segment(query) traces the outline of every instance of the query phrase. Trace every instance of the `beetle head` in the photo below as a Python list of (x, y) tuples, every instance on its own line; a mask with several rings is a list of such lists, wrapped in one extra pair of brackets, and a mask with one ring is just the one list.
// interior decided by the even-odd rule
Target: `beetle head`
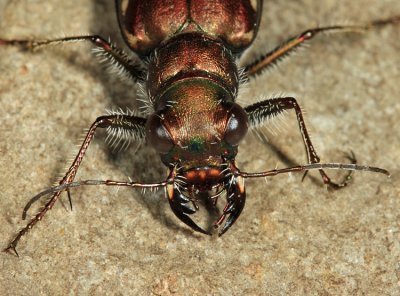
[(162, 99), (163, 104), (159, 104), (158, 110), (149, 117), (146, 126), (146, 133), (147, 141), (160, 153), (162, 161), (168, 166), (178, 163), (182, 172), (192, 172), (189, 175), (194, 183), (203, 183), (207, 180), (214, 179), (218, 170), (222, 170), (226, 159), (233, 160), (237, 153), (239, 144), (247, 132), (248, 128), (248, 122), (247, 115), (243, 108), (234, 102), (232, 96), (223, 88), (207, 79), (188, 79), (177, 83), (165, 92)]

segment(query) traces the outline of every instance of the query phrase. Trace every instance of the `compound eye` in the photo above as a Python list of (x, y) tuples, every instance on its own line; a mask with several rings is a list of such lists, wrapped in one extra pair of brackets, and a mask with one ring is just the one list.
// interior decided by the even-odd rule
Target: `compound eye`
[(165, 154), (169, 152), (173, 148), (174, 144), (170, 134), (164, 125), (163, 125), (161, 116), (156, 113), (150, 116), (147, 121), (145, 129), (146, 131), (146, 138), (150, 145), (154, 147), (158, 153)]
[(228, 144), (233, 146), (237, 146), (247, 133), (248, 129), (248, 120), (247, 115), (244, 109), (237, 104), (233, 103), (229, 110), (230, 116), (227, 123), (224, 139)]

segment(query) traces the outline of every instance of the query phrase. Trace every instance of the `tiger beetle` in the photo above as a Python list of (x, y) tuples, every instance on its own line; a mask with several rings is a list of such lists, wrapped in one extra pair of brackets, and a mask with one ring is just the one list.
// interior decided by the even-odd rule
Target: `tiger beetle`
[[(59, 184), (34, 196), (24, 209), (24, 218), (31, 204), (43, 196), (51, 195), (45, 205), (14, 238), (4, 251), (17, 253), (16, 248), (21, 237), (37, 224), (55, 204), (64, 190), (70, 199), (71, 188), (87, 185), (124, 186), (134, 188), (164, 188), (171, 208), (176, 217), (195, 231), (205, 234), (211, 234), (193, 222), (190, 216), (198, 210), (197, 202), (200, 197), (212, 202), (215, 206), (219, 197), (225, 193), (226, 204), (214, 225), (220, 228), (219, 235), (224, 234), (236, 221), (244, 208), (246, 196), (244, 180), (248, 178), (258, 178), (293, 172), (306, 172), (318, 169), (324, 183), (333, 188), (344, 188), (350, 178), (335, 184), (323, 170), (330, 169), (340, 169), (349, 171), (362, 170), (389, 175), (388, 171), (375, 167), (357, 165), (354, 158), (350, 164), (332, 163), (321, 163), (309, 135), (300, 106), (294, 97), (279, 97), (262, 101), (243, 107), (236, 102), (239, 88), (243, 79), (251, 78), (274, 66), (301, 46), (322, 33), (364, 31), (400, 22), (400, 16), (370, 22), (364, 25), (346, 26), (339, 25), (313, 28), (291, 38), (239, 70), (236, 61), (253, 42), (256, 37), (260, 22), (263, 0), (197, 0), (193, 1), (181, 0), (162, 1), (154, 0), (115, 0), (119, 26), (126, 44), (139, 58), (133, 59), (103, 37), (96, 35), (85, 35), (46, 40), (14, 39), (0, 39), (0, 46), (16, 46), (26, 50), (33, 50), (45, 46), (75, 42), (90, 42), (97, 53), (110, 60), (120, 73), (145, 86), (148, 111), (144, 117), (122, 112), (98, 117), (90, 127), (76, 157)], [(162, 182), (148, 183), (107, 180), (74, 180), (87, 149), (98, 128), (105, 129), (113, 137), (121, 137), (129, 141), (145, 141), (158, 152), (162, 162), (168, 169), (167, 177)], [(239, 144), (250, 129), (256, 129), (287, 110), (294, 110), (308, 159), (308, 164), (254, 173), (241, 171), (235, 164)]]

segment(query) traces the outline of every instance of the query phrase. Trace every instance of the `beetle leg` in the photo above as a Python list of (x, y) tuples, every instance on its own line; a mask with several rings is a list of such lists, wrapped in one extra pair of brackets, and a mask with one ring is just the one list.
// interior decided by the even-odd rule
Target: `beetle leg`
[[(68, 171), (59, 183), (61, 185), (71, 183), (74, 179), (83, 159), (85, 153), (94, 135), (97, 128), (118, 128), (128, 130), (130, 130), (137, 139), (144, 138), (144, 127), (146, 119), (138, 117), (125, 115), (109, 115), (107, 116), (102, 116), (97, 118), (88, 131), (83, 143), (80, 148), (78, 153)], [(45, 205), (30, 221), (24, 228), (20, 230), (16, 237), (12, 241), (6, 249), (7, 250), (13, 250), (18, 255), (16, 251), (16, 247), (21, 237), (31, 229), (36, 223), (42, 219), (47, 212), (49, 210), (53, 207), (63, 190), (55, 192)], [(25, 219), (27, 211), (34, 202), (40, 198), (40, 196), (34, 196), (28, 203), (23, 212), (23, 218)], [(69, 188), (64, 189), (69, 191)]]
[(210, 235), (210, 233), (206, 231), (197, 225), (187, 214), (192, 214), (197, 211), (186, 205), (188, 199), (176, 188), (175, 188), (174, 184), (167, 184), (167, 195), (170, 206), (173, 212), (176, 216), (178, 218), (184, 223), (190, 227), (195, 231), (205, 234)]
[(232, 182), (228, 182), (225, 186), (227, 194), (227, 203), (220, 218), (215, 222), (215, 228), (222, 224), (227, 216), (227, 219), (221, 230), (218, 235), (220, 236), (224, 234), (235, 222), (240, 215), (243, 209), (245, 204), (246, 196), (245, 190), (244, 181), (243, 177), (239, 176), (234, 176)]
[(110, 60), (119, 72), (126, 73), (135, 81), (143, 81), (144, 77), (145, 77), (143, 67), (139, 62), (133, 60), (122, 50), (118, 48), (98, 35), (89, 35), (85, 36), (74, 36), (48, 40), (19, 40), (15, 39), (11, 40), (0, 39), (0, 45), (9, 45), (18, 46), (24, 50), (36, 50), (45, 46), (84, 41), (89, 41), (95, 46), (94, 50), (98, 55), (103, 56)]
[[(259, 126), (269, 119), (274, 117), (284, 112), (285, 110), (294, 109), (297, 119), (307, 155), (308, 163), (320, 163), (320, 159), (316, 152), (306, 127), (303, 115), (300, 107), (295, 98), (291, 97), (284, 97), (282, 98), (275, 98), (259, 102), (249, 106), (245, 107), (249, 120), (250, 126), (254, 128)], [(351, 179), (351, 171), (346, 175), (342, 182), (336, 183), (331, 181), (328, 175), (321, 169), (319, 171), (322, 177), (324, 183), (334, 189), (338, 189), (347, 185)], [(355, 163), (355, 157), (351, 158), (352, 163)]]
[(373, 21), (365, 25), (347, 26), (339, 26), (341, 25), (315, 28), (309, 29), (296, 36), (289, 39), (271, 51), (260, 57), (255, 61), (245, 66), (245, 72), (249, 76), (253, 76), (260, 73), (265, 70), (270, 68), (286, 57), (287, 57), (302, 45), (322, 33), (335, 32), (362, 32), (370, 30), (374, 28), (380, 27), (392, 24), (400, 23), (400, 16), (396, 16), (391, 18)]

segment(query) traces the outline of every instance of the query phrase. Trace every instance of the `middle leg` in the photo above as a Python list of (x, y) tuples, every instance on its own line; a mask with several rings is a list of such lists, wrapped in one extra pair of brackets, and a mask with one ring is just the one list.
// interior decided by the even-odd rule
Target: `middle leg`
[(109, 41), (107, 41), (99, 35), (83, 35), (79, 36), (73, 36), (61, 38), (44, 40), (16, 39), (12, 39), (8, 40), (0, 38), (0, 46), (16, 46), (24, 50), (35, 51), (43, 47), (79, 42), (89, 42), (94, 46), (94, 50), (97, 55), (109, 60), (116, 69), (118, 73), (123, 73), (129, 76), (134, 81), (143, 81), (145, 74), (143, 66), (139, 60), (133, 60), (122, 50), (116, 47)]
[(370, 22), (365, 25), (345, 26), (339, 25), (323, 27), (318, 27), (306, 30), (300, 34), (289, 39), (271, 51), (259, 57), (258, 59), (244, 67), (245, 73), (250, 77), (260, 74), (261, 72), (270, 68), (277, 64), (281, 60), (288, 56), (305, 43), (324, 33), (338, 32), (343, 33), (348, 32), (353, 33), (358, 32), (358, 33), (367, 31), (372, 29), (394, 24), (400, 23), (400, 16), (399, 15), (387, 19), (377, 20)]

